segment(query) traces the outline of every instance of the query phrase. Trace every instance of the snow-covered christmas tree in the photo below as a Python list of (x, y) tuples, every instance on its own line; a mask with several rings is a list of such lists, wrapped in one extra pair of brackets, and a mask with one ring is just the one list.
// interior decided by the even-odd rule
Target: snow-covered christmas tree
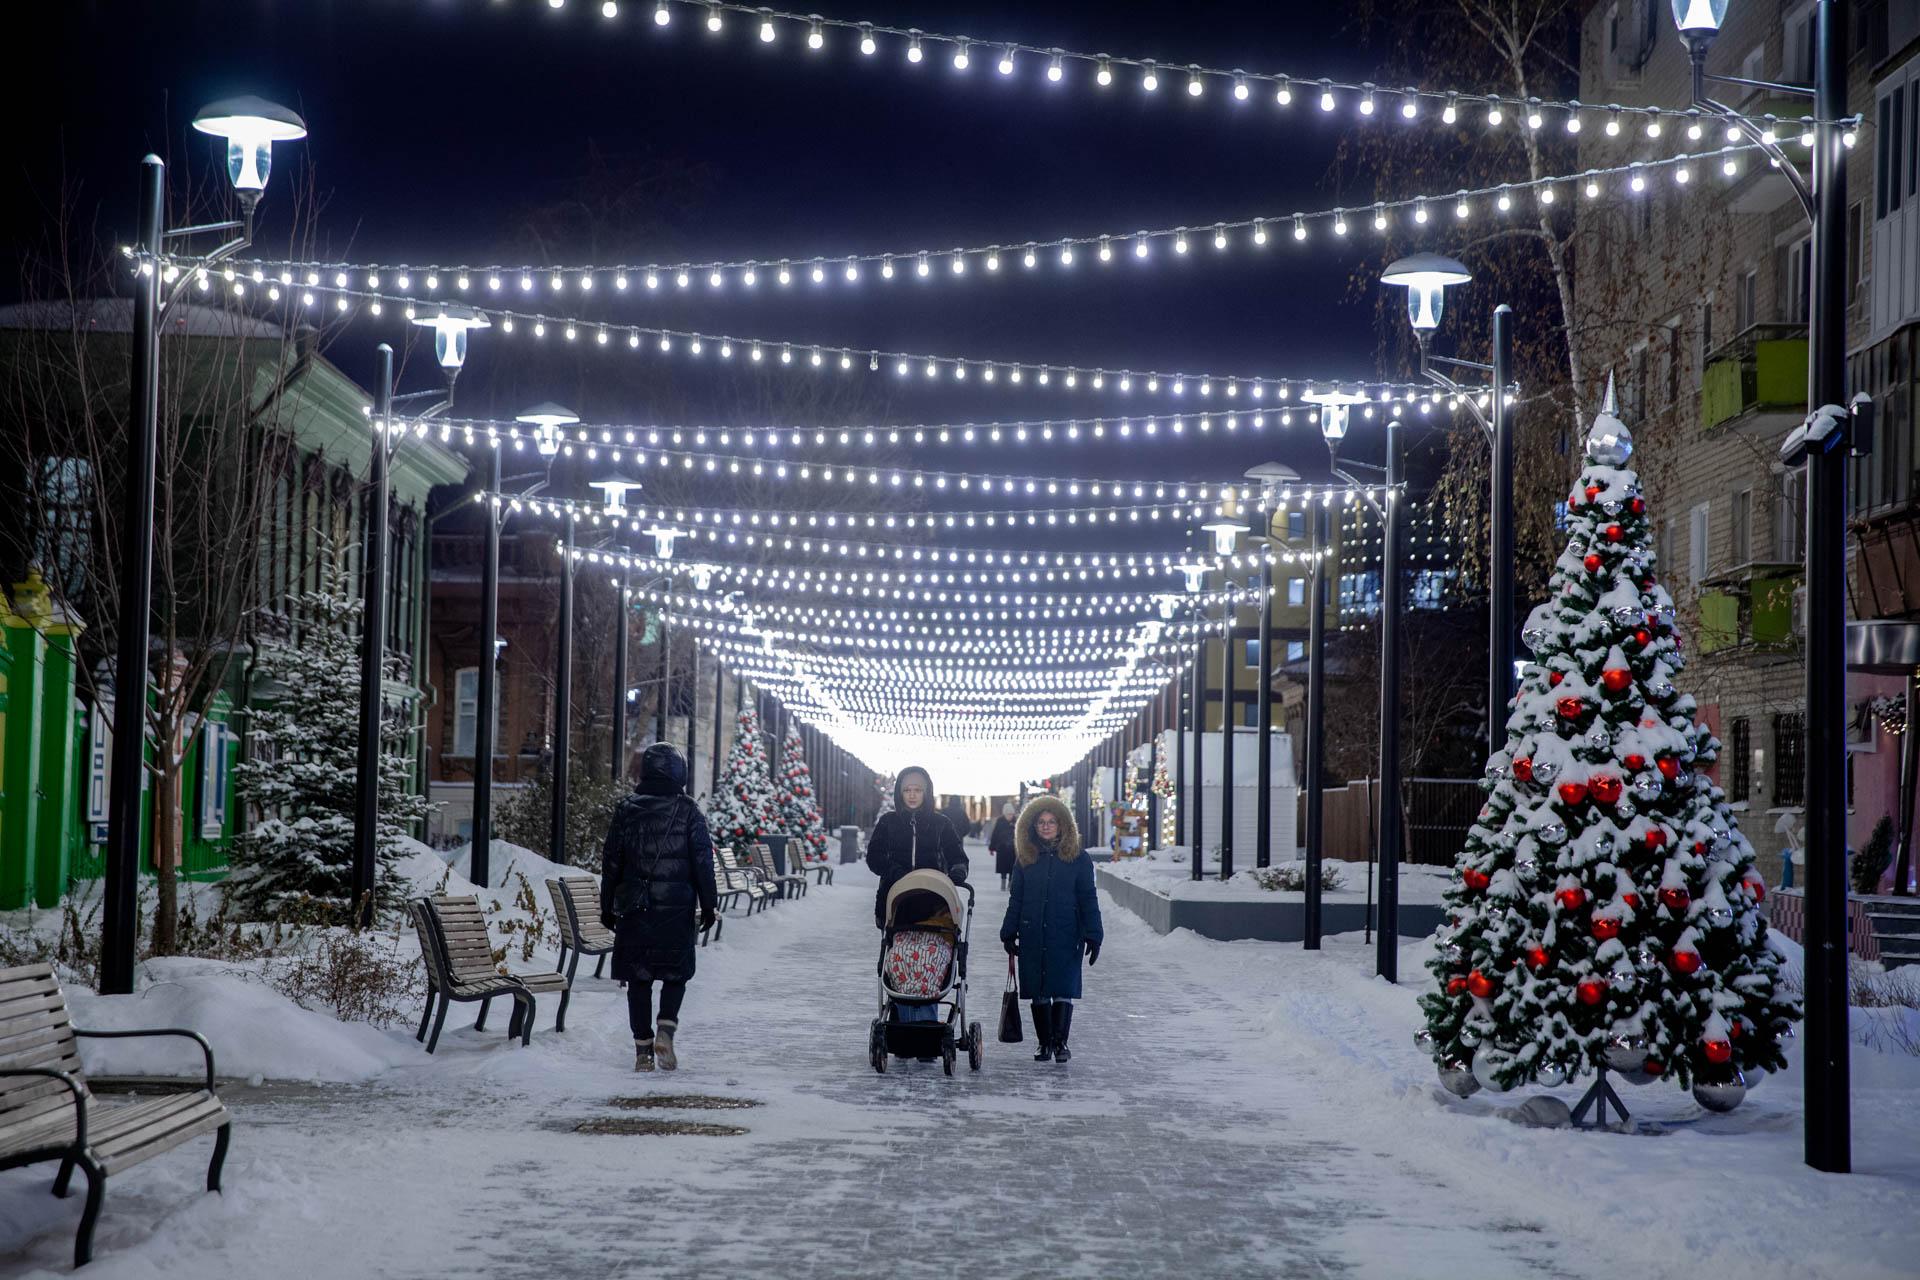
[(706, 815), (711, 836), (717, 844), (736, 848), (758, 842), (766, 833), (780, 831), (775, 788), (769, 774), (769, 762), (761, 738), (760, 722), (752, 708), (743, 708), (737, 716), (732, 746), (706, 806)]
[(1488, 797), (1460, 855), (1431, 969), (1437, 987), (1421, 999), (1427, 1023), (1419, 1038), (1431, 1050), (1446, 1087), (1463, 1096), (1481, 1085), (1508, 1089), (1534, 1080), (1548, 1086), (1604, 1066), (1637, 1083), (1668, 1077), (1712, 1109), (1731, 1109), (1759, 1077), (1784, 1065), (1781, 1041), (1800, 1009), (1781, 984), (1759, 905), (1766, 890), (1721, 790), (1705, 775), (1720, 747), (1673, 680), (1684, 664), (1670, 595), (1656, 582), (1652, 526), (1637, 474), (1625, 466), (1633, 444), (1609, 397), (1585, 441), (1586, 466), (1567, 503), (1568, 546), (1555, 565), (1545, 602), (1528, 617), (1522, 637), (1533, 654), (1512, 705), (1506, 747), (1487, 764)]
[[(355, 596), (340, 555), (331, 547), (321, 548), (319, 587), (290, 598), (289, 613), (302, 620), (297, 643), (262, 642), (255, 667), (255, 687), (265, 690), (245, 712), (256, 749), (232, 772), (236, 795), (247, 807), (252, 820), (233, 842), (226, 894), (247, 919), (275, 919), (284, 916), (346, 921), (351, 908), (360, 680), (360, 640), (356, 632), (364, 603)], [(412, 734), (405, 720), (386, 719), (381, 732), (375, 909), (382, 912), (398, 907), (405, 889), (393, 868), (401, 836), (433, 806), (410, 789), (412, 762), (402, 748)]]
[(790, 725), (781, 750), (777, 778), (777, 799), (778, 829), (789, 835), (788, 853), (796, 853), (804, 862), (823, 863), (828, 860), (827, 838), (808, 766), (804, 758), (804, 744), (797, 726)]

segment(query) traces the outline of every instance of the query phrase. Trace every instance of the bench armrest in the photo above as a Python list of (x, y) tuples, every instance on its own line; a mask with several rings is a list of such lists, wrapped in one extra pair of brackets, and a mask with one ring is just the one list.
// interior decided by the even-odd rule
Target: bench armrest
[(73, 1097), (75, 1112), (75, 1140), (74, 1145), (77, 1150), (84, 1150), (87, 1143), (87, 1124), (86, 1091), (73, 1074), (53, 1068), (0, 1068), (0, 1078), (13, 1077), (39, 1076), (57, 1081), (65, 1085)]
[(199, 1033), (184, 1029), (98, 1030), (86, 1030), (74, 1028), (74, 1034), (81, 1037), (104, 1038), (129, 1038), (171, 1036), (188, 1038), (197, 1043), (202, 1050), (205, 1061), (205, 1087), (210, 1094), (215, 1092), (215, 1073), (214, 1054), (208, 1041)]

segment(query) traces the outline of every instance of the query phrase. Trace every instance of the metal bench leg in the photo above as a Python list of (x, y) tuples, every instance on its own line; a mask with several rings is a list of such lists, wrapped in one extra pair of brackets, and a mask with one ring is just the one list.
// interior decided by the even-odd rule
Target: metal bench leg
[(481, 1000), (479, 1014), (474, 1025), (475, 1030), (483, 1030), (490, 1007), (492, 997), (487, 997)]
[(574, 980), (581, 954), (577, 949), (574, 953), (572, 962), (566, 972), (569, 990)]
[(80, 1167), (86, 1175), (88, 1182), (87, 1196), (75, 1243), (75, 1269), (87, 1264), (91, 1260), (93, 1235), (103, 1197), (105, 1174), (90, 1161), (83, 1161)]
[(569, 949), (567, 945), (563, 943), (559, 948), (558, 957), (555, 972), (562, 972), (565, 966), (567, 954)]
[(425, 1005), (419, 1027), (416, 1033), (416, 1040), (421, 1041), (425, 1039), (429, 1021), (433, 1013), (435, 992), (433, 987), (429, 985)]
[(230, 1144), (231, 1123), (221, 1125), (217, 1131), (215, 1148), (208, 1168), (207, 1187), (210, 1192), (221, 1192), (221, 1175)]
[(597, 959), (595, 970), (593, 975), (595, 979), (599, 979), (603, 977), (608, 953), (602, 952)]
[(536, 1006), (536, 998), (529, 992), (524, 994), (524, 1010), (520, 1015), (520, 1034), (523, 1047), (529, 1046), (535, 1018)]
[(75, 1166), (75, 1157), (71, 1153), (62, 1159), (60, 1167), (52, 1188), (52, 1193), (58, 1198), (64, 1198), (69, 1194), (71, 1177)]
[(555, 1029), (556, 1033), (564, 1033), (566, 1012), (571, 995), (571, 986), (562, 991), (557, 1011)]
[(430, 1055), (434, 1052), (451, 1002), (450, 996), (442, 994), (438, 1012), (435, 1018), (430, 1037), (427, 1043), (427, 1050)]
[(716, 910), (715, 921), (712, 932), (712, 937), (717, 940), (723, 931), (725, 920), (724, 913)]

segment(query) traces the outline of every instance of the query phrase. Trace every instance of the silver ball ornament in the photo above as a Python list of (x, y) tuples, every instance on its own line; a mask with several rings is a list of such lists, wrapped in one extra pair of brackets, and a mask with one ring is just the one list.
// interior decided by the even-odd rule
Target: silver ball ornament
[(1512, 1086), (1501, 1082), (1496, 1074), (1511, 1065), (1511, 1056), (1489, 1047), (1476, 1054), (1471, 1065), (1472, 1076), (1483, 1087), (1492, 1092), (1501, 1093), (1509, 1091)]
[(1454, 1096), (1464, 1099), (1479, 1091), (1481, 1086), (1467, 1063), (1455, 1058), (1437, 1065), (1437, 1075), (1441, 1087)]
[(1549, 845), (1555, 845), (1565, 842), (1567, 831), (1564, 825), (1556, 821), (1547, 823), (1538, 828), (1536, 834), (1541, 843)]
[(1747, 1092), (1747, 1084), (1741, 1072), (1736, 1069), (1730, 1081), (1716, 1082), (1695, 1081), (1692, 1088), (1693, 1097), (1698, 1104), (1707, 1110), (1718, 1113), (1731, 1112), (1743, 1102)]
[(1430, 1054), (1435, 1043), (1436, 1039), (1432, 1031), (1422, 1026), (1413, 1033), (1413, 1042), (1416, 1048), (1424, 1053)]
[(1607, 1069), (1622, 1073), (1641, 1069), (1647, 1057), (1647, 1042), (1643, 1036), (1621, 1036), (1610, 1041), (1603, 1054), (1603, 1062)]
[(1663, 786), (1660, 776), (1656, 773), (1647, 770), (1635, 776), (1629, 788), (1632, 795), (1643, 802), (1652, 802), (1662, 794)]
[(1539, 1067), (1536, 1072), (1536, 1081), (1545, 1088), (1554, 1088), (1565, 1082), (1566, 1072), (1559, 1064), (1550, 1062)]
[(1560, 766), (1551, 762), (1535, 762), (1532, 768), (1533, 777), (1536, 782), (1542, 785), (1550, 785), (1560, 772)]

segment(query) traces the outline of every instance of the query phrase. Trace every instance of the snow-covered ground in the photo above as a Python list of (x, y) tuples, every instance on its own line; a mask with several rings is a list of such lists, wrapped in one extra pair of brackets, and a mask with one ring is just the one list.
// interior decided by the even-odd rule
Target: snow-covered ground
[[(702, 951), (683, 1017), (680, 1073), (634, 1076), (621, 991), (583, 977), (560, 1036), (545, 1005), (530, 1049), (507, 1046), (503, 1009), (480, 1034), (461, 1005), (432, 1060), (403, 1028), (380, 1032), (302, 1013), (259, 986), (233, 1008), (242, 979), (204, 962), (167, 962), (134, 998), (76, 998), (81, 1023), (205, 1025), (229, 1071), (270, 1077), (225, 1090), (238, 1120), (223, 1196), (200, 1191), (210, 1141), (199, 1140), (110, 1181), (91, 1277), (346, 1277), (711, 1275), (1268, 1276), (1910, 1277), (1920, 1243), (1920, 1057), (1855, 1049), (1855, 1175), (1815, 1175), (1801, 1165), (1799, 1068), (1765, 1081), (1733, 1115), (1708, 1117), (1669, 1085), (1623, 1090), (1628, 1105), (1660, 1131), (1637, 1136), (1526, 1129), (1503, 1118), (1518, 1097), (1444, 1098), (1411, 1038), (1425, 943), (1404, 946), (1398, 989), (1370, 977), (1371, 949), (1344, 935), (1313, 955), (1287, 945), (1159, 936), (1106, 900), (1106, 945), (1074, 1024), (1072, 1065), (1033, 1064), (1030, 1044), (991, 1045), (979, 1076), (909, 1062), (877, 1077), (864, 1061), (876, 955), (871, 876), (851, 865), (805, 899), (727, 925), (723, 941)], [(65, 1274), (80, 1201), (50, 1198), (51, 1166), (0, 1173), (0, 1275)], [(996, 935), (1005, 897), (982, 875), (973, 1014), (992, 1031), (1003, 979)], [(740, 1125), (741, 1136), (586, 1136), (581, 1121), (639, 1113)], [(637, 1113), (615, 1109), (612, 1098), (688, 1092), (754, 1100), (749, 1111)], [(153, 1070), (111, 1049), (102, 1068)]]
[[(1232, 901), (1303, 901), (1301, 892), (1269, 889), (1258, 884), (1250, 858), (1238, 861), (1235, 876), (1223, 881), (1219, 878), (1217, 858), (1208, 857), (1202, 880), (1194, 881), (1184, 848), (1176, 847), (1137, 857), (1123, 858), (1102, 864), (1106, 870), (1152, 891), (1182, 900)], [(1400, 900), (1404, 903), (1439, 903), (1450, 879), (1451, 868), (1403, 863), (1400, 872)], [(1323, 875), (1339, 874), (1339, 888), (1323, 889), (1323, 901), (1361, 903), (1368, 900), (1368, 863), (1328, 858), (1324, 863)], [(1288, 866), (1303, 870), (1303, 860), (1275, 864), (1275, 869)]]

